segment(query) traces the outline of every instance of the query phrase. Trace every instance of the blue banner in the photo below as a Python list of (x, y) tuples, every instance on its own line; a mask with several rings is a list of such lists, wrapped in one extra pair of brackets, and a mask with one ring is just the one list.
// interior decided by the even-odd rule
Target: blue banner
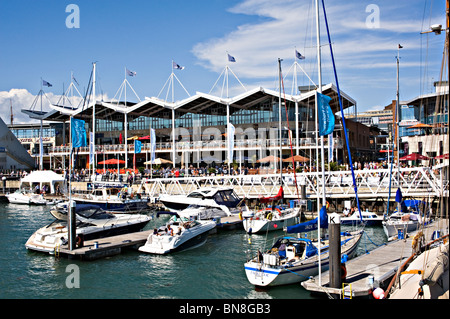
[(87, 146), (86, 137), (85, 122), (84, 120), (80, 120), (74, 119), (72, 117), (71, 121), (72, 147), (85, 147)]
[(134, 153), (136, 154), (141, 153), (141, 150), (142, 142), (138, 140), (135, 140), (134, 143)]
[(317, 93), (318, 118), (319, 130), (319, 136), (327, 135), (333, 132), (335, 125), (335, 118), (330, 106), (329, 102), (333, 99), (329, 97), (320, 93)]

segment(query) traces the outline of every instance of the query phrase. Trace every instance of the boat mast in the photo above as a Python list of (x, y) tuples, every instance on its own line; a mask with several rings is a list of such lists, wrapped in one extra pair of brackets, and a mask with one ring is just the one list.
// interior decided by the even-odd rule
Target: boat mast
[(281, 89), (281, 75), (282, 77), (281, 65), (282, 59), (278, 58), (279, 72), (279, 142), (280, 146), (279, 150), (280, 154), (279, 164), (280, 168), (280, 185), (283, 186), (282, 164), (282, 122), (281, 118), (282, 116), (282, 112), (281, 107), (282, 109)]
[[(399, 55), (399, 51), (402, 45), (398, 44), (398, 48), (397, 50), (398, 52), (396, 61), (397, 69), (397, 80), (396, 101), (396, 107), (395, 111), (396, 117), (396, 139), (397, 161), (397, 166), (398, 186), (401, 190), (400, 181), (400, 140), (399, 119), (400, 115), (399, 94), (399, 59), (400, 59)], [(400, 212), (401, 210), (401, 202), (397, 203), (397, 211)]]
[(96, 92), (96, 62), (94, 62), (93, 65), (93, 93), (93, 116), (92, 125), (91, 144), (92, 150), (91, 154), (92, 158), (90, 156), (90, 160), (92, 163), (92, 175), (95, 175), (95, 134), (96, 128), (95, 124), (96, 118), (95, 120), (95, 116), (96, 96), (95, 98)]
[[(322, 93), (322, 82), (321, 59), (320, 32), (319, 7), (319, 1), (315, 0), (316, 8), (316, 26), (317, 48), (318, 70), (318, 87), (315, 98), (316, 102), (316, 144), (317, 146), (319, 133), (318, 124), (318, 93)], [(318, 268), (319, 286), (322, 286), (321, 279), (321, 253), (320, 255), (321, 248), (321, 244), (320, 240), (321, 236), (321, 232), (320, 227), (321, 227), (319, 197), (319, 192), (318, 190), (317, 204), (318, 234), (318, 238), (319, 264)], [(326, 205), (325, 192), (325, 184), (324, 161), (324, 157), (323, 136), (320, 138), (321, 142), (322, 180), (322, 205)], [(316, 159), (318, 158), (318, 150), (316, 146)]]

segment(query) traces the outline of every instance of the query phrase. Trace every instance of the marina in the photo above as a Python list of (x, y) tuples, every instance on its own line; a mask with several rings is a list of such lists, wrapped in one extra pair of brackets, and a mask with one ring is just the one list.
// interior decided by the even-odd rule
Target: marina
[[(78, 83), (72, 73), (69, 87), (57, 101), (51, 101), (43, 89), (53, 86), (41, 78), (41, 89), (30, 108), (21, 112), (39, 123), (13, 125), (13, 106), (10, 98), (11, 126), (0, 119), (0, 235), (0, 299), (293, 299), (297, 300), (409, 298), (414, 299), (448, 299), (448, 256), (449, 140), (448, 117), (449, 94), (444, 67), (449, 48), (449, 0), (446, 0), (447, 28), (434, 24), (423, 33), (447, 34), (440, 77), (434, 84), (434, 92), (400, 102), (400, 43), (396, 47), (396, 99), (386, 106), (376, 122), (358, 119), (356, 99), (340, 89), (325, 1), (312, 0), (307, 19), (315, 22), (315, 45), (306, 51), (315, 83), (299, 63), (306, 58), (295, 47), (294, 64), (283, 74), (283, 57), (277, 57), (277, 88), (271, 89), (260, 86), (247, 89), (231, 69), (237, 59), (227, 52), (227, 64), (209, 93), (198, 92), (191, 96), (174, 73), (186, 68), (172, 61), (171, 73), (159, 95), (140, 99), (128, 80), (138, 73), (125, 67), (123, 83), (113, 98), (103, 93), (101, 61), (93, 62), (84, 96), (77, 88)], [(174, 84), (180, 84), (188, 97), (175, 99)], [(203, 312), (202, 306), (191, 308), (188, 303), (178, 313)], [(285, 92), (285, 80), (293, 69), (291, 94)], [(330, 58), (322, 71), (322, 52), (329, 48)], [(221, 96), (214, 88), (223, 75)], [(231, 74), (241, 86), (228, 86)], [(48, 99), (49, 112), (43, 110), (43, 98)], [(208, 317), (218, 310), (206, 307)], [(299, 85), (296, 78), (304, 75), (304, 83)], [(327, 43), (321, 44), (321, 36), (327, 34)], [(159, 97), (166, 90), (166, 98)]]

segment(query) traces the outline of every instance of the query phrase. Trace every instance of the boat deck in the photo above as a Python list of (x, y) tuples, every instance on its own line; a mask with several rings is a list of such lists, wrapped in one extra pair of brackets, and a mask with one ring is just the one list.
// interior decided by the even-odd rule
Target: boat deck
[[(346, 266), (347, 274), (345, 282), (345, 297), (358, 297), (369, 296), (372, 292), (373, 287), (380, 287), (386, 289), (390, 281), (398, 269), (413, 253), (412, 246), (412, 242), (414, 235), (419, 231), (416, 231), (409, 234), (408, 238), (393, 241), (370, 251), (366, 254), (359, 256), (347, 261)], [(319, 277), (317, 276), (301, 283), (304, 288), (310, 292), (334, 294), (342, 296), (342, 289), (334, 288), (329, 288), (329, 271), (322, 272), (321, 281), (321, 287), (319, 284)], [(430, 241), (431, 235), (433, 231), (438, 229), (439, 224), (435, 222), (423, 229), (426, 241)], [(372, 286), (368, 280), (372, 279), (368, 276), (373, 276), (374, 285)]]

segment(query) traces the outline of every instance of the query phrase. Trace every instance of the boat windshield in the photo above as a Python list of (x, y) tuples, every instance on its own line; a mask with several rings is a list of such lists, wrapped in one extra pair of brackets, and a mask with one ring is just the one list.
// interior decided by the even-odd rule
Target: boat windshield
[(218, 191), (214, 196), (214, 199), (218, 204), (227, 206), (228, 207), (235, 207), (240, 203), (240, 199), (236, 193), (235, 194), (234, 190), (231, 189), (229, 190)]
[(108, 219), (115, 218), (113, 214), (104, 211), (100, 208), (88, 208), (90, 209), (80, 210), (82, 211), (77, 211), (77, 214), (81, 215), (81, 216), (86, 218), (103, 219)]

